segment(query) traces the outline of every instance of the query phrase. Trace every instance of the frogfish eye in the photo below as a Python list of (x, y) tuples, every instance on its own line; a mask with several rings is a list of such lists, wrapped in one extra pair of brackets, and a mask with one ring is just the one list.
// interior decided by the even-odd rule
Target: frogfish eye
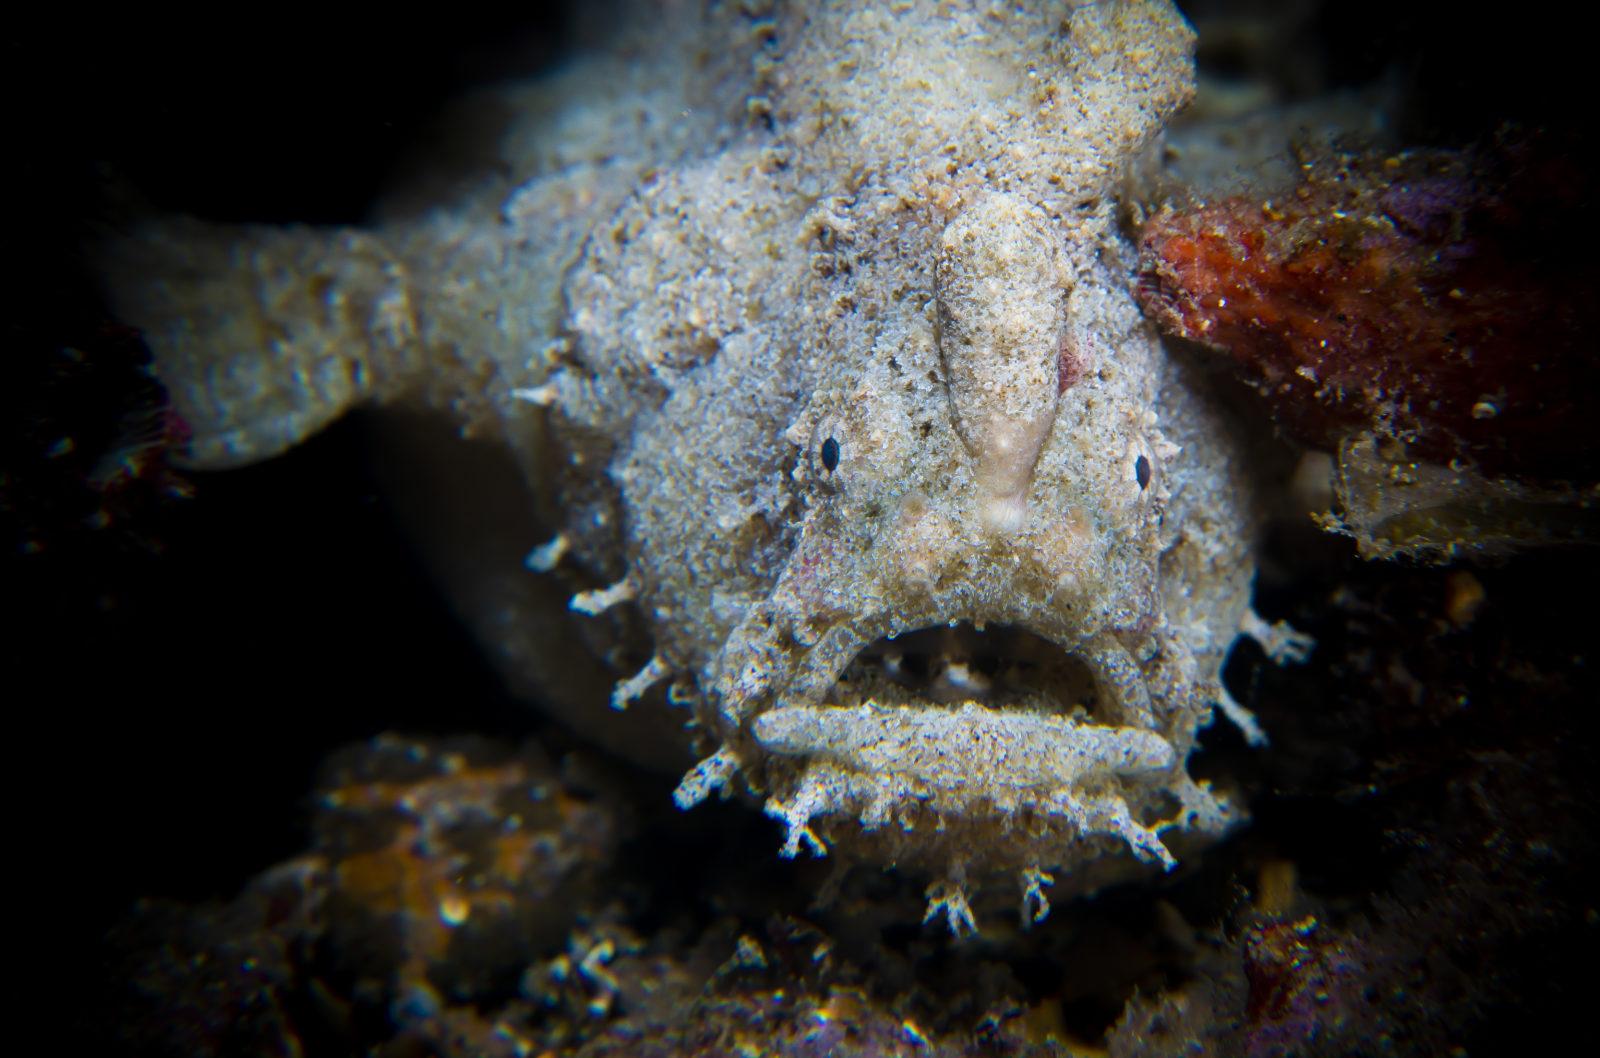
[(1142, 454), (1136, 458), (1134, 466), (1136, 480), (1141, 490), (1147, 489), (1151, 478), (1152, 470), (1150, 462), (1146, 456)]
[(825, 470), (830, 474), (834, 472), (838, 465), (840, 457), (840, 444), (834, 437), (830, 436), (821, 444), (820, 455), (822, 464)]

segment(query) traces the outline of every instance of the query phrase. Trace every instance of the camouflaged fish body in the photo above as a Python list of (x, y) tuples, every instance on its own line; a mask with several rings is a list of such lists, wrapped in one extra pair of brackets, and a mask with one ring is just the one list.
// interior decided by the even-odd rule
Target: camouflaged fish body
[[(1113, 218), (1117, 174), (1191, 93), (1193, 34), (1167, 2), (1127, 0), (1087, 5), (807, 4), (673, 9), (661, 23), (644, 4), (607, 45), (538, 84), (501, 93), (527, 115), (503, 140), (501, 167), (447, 202), (354, 231), (233, 230), (158, 224), (118, 250), (108, 267), (126, 318), (147, 327), (163, 375), (196, 432), (195, 462), (221, 467), (271, 455), (362, 400), (435, 408), (517, 461), (528, 508), (543, 511), (549, 534), (519, 567), (478, 570), (457, 585), (460, 605), (513, 680), (618, 745), (645, 715), (670, 710), (704, 754), (677, 793), (686, 808), (716, 790), (753, 790), (787, 829), (785, 849), (897, 863), (933, 874), (930, 911), (970, 928), (969, 879), (1001, 871), (1020, 877), (1029, 917), (1043, 914), (1045, 884), (1075, 892), (1161, 865), (1226, 829), (1238, 812), (1185, 771), (1196, 733), (1219, 703), (1258, 736), (1217, 682), (1221, 661), (1248, 616), (1253, 516), (1242, 452), (1225, 422), (1156, 340), (1128, 295), (1133, 257)], [(609, 696), (572, 692), (580, 654), (612, 670)], [(571, 608), (559, 616), (534, 596), (558, 584)]]

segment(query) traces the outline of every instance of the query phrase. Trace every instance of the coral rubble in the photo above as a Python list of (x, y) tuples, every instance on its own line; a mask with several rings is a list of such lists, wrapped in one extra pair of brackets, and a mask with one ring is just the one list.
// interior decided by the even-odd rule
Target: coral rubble
[(187, 909), (152, 902), (141, 905), (113, 938), (130, 972), (116, 1003), (130, 1030), (122, 1042), (140, 1053), (200, 1055), (246, 1053), (297, 1055), (310, 1048), (347, 1046), (376, 1023), (405, 1039), (458, 1054), (513, 1055), (527, 1052), (505, 1019), (481, 1015), (516, 996), (523, 971), (537, 954), (557, 948), (607, 872), (628, 820), (613, 793), (569, 767), (563, 775), (531, 744), (518, 755), (476, 739), (429, 741), (382, 736), (331, 761), (318, 800), (312, 849), (264, 873), (230, 904)]

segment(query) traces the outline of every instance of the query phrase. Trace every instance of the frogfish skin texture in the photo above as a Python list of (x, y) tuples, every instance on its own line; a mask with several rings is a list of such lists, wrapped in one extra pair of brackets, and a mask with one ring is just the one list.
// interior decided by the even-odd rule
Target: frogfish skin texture
[[(1137, 256), (1115, 223), (1118, 174), (1191, 94), (1193, 33), (1166, 0), (1111, 0), (1092, 4), (845, 3), (641, 4), (553, 74), (472, 102), (514, 114), (489, 169), (432, 202), (403, 197), (359, 230), (227, 228), (158, 220), (106, 252), (106, 275), (125, 319), (144, 328), (193, 437), (191, 462), (216, 469), (271, 457), (359, 403), (389, 408), (397, 461), (417, 480), (442, 579), (513, 687), (619, 752), (688, 769), (676, 797), (688, 809), (714, 792), (751, 797), (784, 826), (783, 851), (899, 865), (931, 878), (929, 910), (959, 932), (976, 927), (969, 893), (986, 880), (1012, 878), (1030, 920), (1046, 912), (1045, 885), (1064, 895), (1171, 867), (1240, 819), (1240, 807), (1186, 770), (1198, 731), (1220, 707), (1255, 742), (1265, 737), (1219, 685), (1220, 663), (1243, 627), (1290, 655), (1301, 643), (1264, 627), (1248, 610), (1255, 514), (1244, 446), (1191, 373), (1161, 346), (1131, 297)], [(427, 433), (422, 410), (469, 439)]]

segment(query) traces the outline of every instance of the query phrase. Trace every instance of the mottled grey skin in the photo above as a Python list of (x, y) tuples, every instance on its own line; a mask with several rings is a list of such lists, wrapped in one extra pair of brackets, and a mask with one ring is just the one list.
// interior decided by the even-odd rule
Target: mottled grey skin
[[(677, 793), (686, 808), (716, 789), (750, 789), (789, 827), (788, 846), (928, 870), (931, 907), (959, 931), (975, 924), (964, 889), (979, 874), (1020, 876), (1027, 916), (1042, 916), (1045, 884), (1081, 892), (1219, 835), (1239, 813), (1184, 769), (1197, 732), (1219, 703), (1257, 739), (1252, 720), (1221, 691), (1217, 671), (1244, 622), (1288, 654), (1298, 644), (1249, 620), (1253, 510), (1243, 453), (1220, 417), (1155, 339), (1128, 294), (1132, 254), (1115, 225), (1111, 191), (1126, 165), (1191, 93), (1193, 34), (1164, 0), (1095, 4), (752, 4), (739, 11), (641, 5), (614, 38), (549, 80), (500, 94), (526, 115), (503, 139), (498, 172), (457, 188), (456, 199), (354, 232), (227, 230), (160, 224), (115, 251), (107, 267), (126, 318), (147, 327), (162, 373), (196, 432), (194, 462), (224, 467), (271, 455), (363, 399), (445, 411), (492, 460), (509, 454), (518, 471), (441, 473), (460, 506), (497, 514), (435, 533), (458, 602), (514, 683), (584, 730), (628, 751), (651, 716), (670, 708), (705, 755)], [(957, 625), (930, 681), (908, 677), (894, 645), (917, 630)], [(496, 548), (535, 519), (549, 527), (522, 569)], [(583, 681), (584, 657), (611, 670), (610, 702)], [(967, 655), (1023, 643), (985, 676)], [(572, 595), (564, 621), (545, 602), (555, 584)]]

